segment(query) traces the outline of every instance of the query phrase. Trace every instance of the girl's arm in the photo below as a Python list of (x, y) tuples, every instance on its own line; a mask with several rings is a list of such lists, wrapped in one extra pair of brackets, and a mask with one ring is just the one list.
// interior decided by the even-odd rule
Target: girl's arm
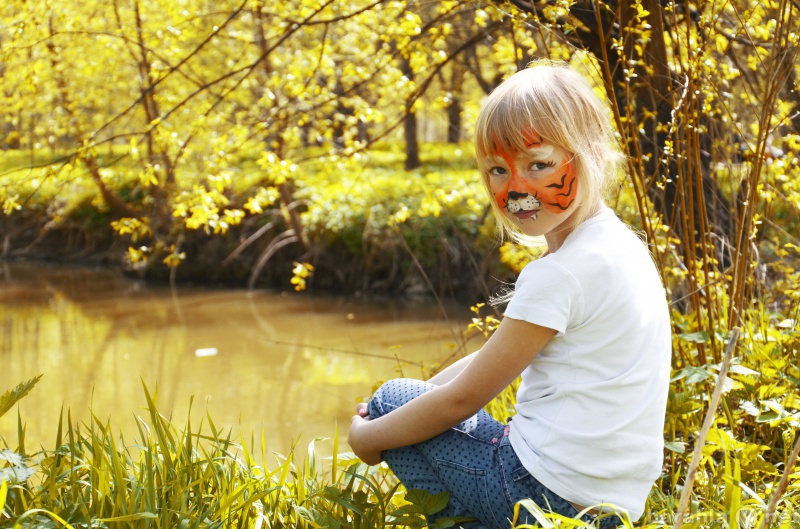
[[(435, 385), (441, 385), (455, 378), (472, 360), (477, 353), (475, 352), (458, 360), (426, 381)], [(362, 402), (357, 405), (357, 414), (362, 417), (366, 418), (368, 414), (368, 404)]]
[(372, 420), (356, 415), (352, 419), (348, 441), (354, 452), (367, 464), (376, 464), (381, 461), (380, 453), (385, 450), (411, 445), (434, 437), (475, 414), (514, 380), (533, 360), (546, 343), (556, 334), (555, 330), (511, 318), (504, 318), (500, 326), (479, 352), (466, 358), (470, 359), (456, 376), (379, 419)]
[(460, 359), (438, 373), (427, 381), (436, 385), (441, 385), (455, 378), (474, 358), (478, 352), (474, 352), (467, 356)]

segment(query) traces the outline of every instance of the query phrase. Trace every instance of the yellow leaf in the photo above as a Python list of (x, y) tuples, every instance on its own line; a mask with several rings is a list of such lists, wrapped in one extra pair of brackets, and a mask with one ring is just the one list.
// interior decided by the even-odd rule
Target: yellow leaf
[(18, 195), (14, 195), (14, 196), (6, 198), (3, 204), (3, 213), (6, 215), (10, 215), (13, 211), (20, 210), (22, 206), (16, 201), (19, 197)]
[(724, 53), (729, 45), (729, 41), (728, 38), (720, 34), (715, 35), (715, 41), (717, 52), (721, 54)]
[(305, 290), (307, 284), (306, 279), (312, 275), (314, 268), (310, 263), (304, 263), (294, 262), (293, 274), (294, 274), (290, 281), (291, 284), (295, 285), (295, 290), (300, 291)]

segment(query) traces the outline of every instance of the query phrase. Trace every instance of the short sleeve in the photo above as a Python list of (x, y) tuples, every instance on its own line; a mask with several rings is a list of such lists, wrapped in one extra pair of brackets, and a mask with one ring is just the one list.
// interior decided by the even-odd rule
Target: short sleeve
[(581, 320), (583, 311), (582, 294), (577, 280), (570, 272), (558, 263), (546, 257), (530, 263), (524, 268), (517, 281), (513, 295), (505, 311), (506, 317), (524, 321), (555, 330), (558, 337), (565, 333), (570, 323)]

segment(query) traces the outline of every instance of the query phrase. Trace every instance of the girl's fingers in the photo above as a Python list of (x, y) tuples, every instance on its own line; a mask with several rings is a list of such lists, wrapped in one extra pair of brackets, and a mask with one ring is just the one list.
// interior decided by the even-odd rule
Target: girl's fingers
[(368, 416), (368, 407), (366, 403), (359, 403), (356, 408), (357, 410), (358, 415), (365, 418)]

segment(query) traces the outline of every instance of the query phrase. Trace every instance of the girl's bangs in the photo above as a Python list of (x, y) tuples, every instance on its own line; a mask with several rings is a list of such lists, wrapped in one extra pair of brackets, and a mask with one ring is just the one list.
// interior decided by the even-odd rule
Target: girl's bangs
[(479, 158), (485, 158), (499, 151), (511, 152), (527, 150), (526, 132), (533, 131), (540, 133), (534, 126), (528, 109), (522, 104), (517, 105), (500, 100), (492, 109), (487, 109), (485, 125), (479, 129), (481, 134), (477, 137), (476, 150)]

